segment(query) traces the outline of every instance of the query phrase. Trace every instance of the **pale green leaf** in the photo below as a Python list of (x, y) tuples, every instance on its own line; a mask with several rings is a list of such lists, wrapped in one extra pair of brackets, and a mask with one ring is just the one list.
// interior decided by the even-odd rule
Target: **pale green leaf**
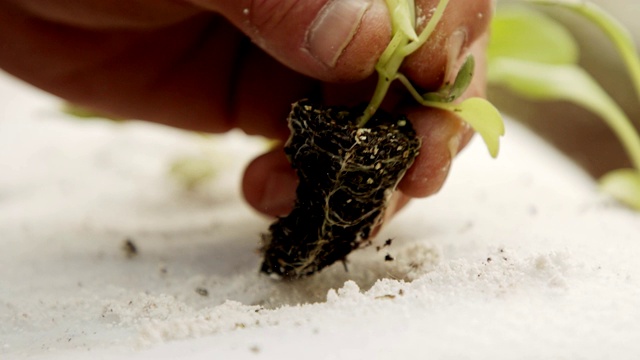
[(590, 76), (581, 68), (572, 64), (556, 65), (509, 58), (494, 59), (490, 64), (488, 72), (488, 78), (491, 83), (504, 85), (522, 95), (535, 100), (569, 100), (577, 102), (581, 105), (588, 105), (598, 107), (609, 107), (609, 101), (603, 98), (609, 97)]
[(630, 74), (630, 78), (634, 85), (638, 97), (640, 98), (640, 58), (636, 47), (632, 37), (627, 29), (618, 21), (604, 10), (595, 4), (587, 1), (549, 0), (529, 0), (530, 2), (539, 4), (565, 7), (572, 10), (598, 26), (610, 39), (616, 47), (624, 62)]
[(483, 139), (491, 156), (496, 157), (499, 151), (500, 137), (504, 135), (505, 131), (504, 125), (500, 112), (489, 102), (482, 98), (475, 97), (468, 99), (457, 105), (452, 109), (455, 113), (472, 127)]
[(623, 111), (589, 74), (576, 65), (556, 65), (502, 58), (492, 61), (489, 68), (489, 81), (495, 84), (504, 85), (523, 96), (536, 100), (563, 100), (572, 102), (589, 110), (600, 116), (615, 133), (624, 146), (636, 167), (640, 169), (640, 139), (633, 125)]
[(207, 182), (214, 178), (217, 172), (213, 160), (207, 157), (197, 156), (189, 156), (176, 159), (171, 165), (169, 172), (171, 176), (175, 179), (187, 189), (191, 190), (202, 184)]
[(552, 64), (567, 64), (577, 62), (579, 52), (577, 43), (571, 34), (561, 25), (546, 15), (528, 8), (508, 6), (510, 7), (500, 7), (496, 13), (491, 25), (491, 39), (488, 51), (489, 59), (505, 57)]
[[(525, 97), (536, 100), (562, 100), (572, 102), (593, 112), (605, 121), (622, 143), (633, 163), (635, 169), (616, 170), (604, 176), (601, 180), (602, 189), (624, 203), (640, 211), (640, 138), (634, 126), (623, 111), (589, 74), (577, 65), (577, 47), (573, 39), (562, 26), (544, 15), (523, 8), (512, 12), (499, 12), (492, 26), (492, 41), (490, 49), (489, 82), (505, 86)], [(640, 61), (635, 46), (628, 33), (615, 19), (594, 4), (580, 0), (527, 0), (531, 3), (557, 6), (569, 8), (601, 28), (616, 46), (629, 70), (631, 78), (640, 96)]]
[(621, 202), (637, 210), (640, 210), (640, 171), (633, 169), (619, 169), (611, 172), (602, 177), (600, 180), (601, 189), (606, 193), (612, 196)]
[(461, 96), (466, 90), (470, 84), (474, 74), (475, 64), (474, 57), (471, 55), (466, 58), (465, 62), (457, 74), (454, 82), (448, 86), (446, 86), (437, 91), (424, 94), (423, 98), (429, 101), (452, 102)]

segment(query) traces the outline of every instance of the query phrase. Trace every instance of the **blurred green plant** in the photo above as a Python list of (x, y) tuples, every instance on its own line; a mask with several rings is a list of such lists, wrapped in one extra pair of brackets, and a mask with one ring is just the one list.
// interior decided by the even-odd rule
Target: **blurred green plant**
[(204, 184), (208, 183), (214, 179), (218, 172), (216, 165), (210, 156), (185, 156), (174, 159), (170, 166), (169, 172), (170, 176), (180, 184), (187, 190), (191, 191)]
[[(615, 170), (602, 177), (600, 183), (602, 190), (630, 207), (640, 210), (640, 138), (633, 124), (621, 108), (578, 63), (579, 47), (571, 33), (559, 22), (529, 6), (499, 6), (492, 23), (489, 53), (488, 79), (490, 83), (501, 85), (526, 98), (536, 100), (556, 101), (560, 100), (572, 102), (598, 115), (611, 129), (621, 142), (635, 168)], [(640, 60), (632, 39), (624, 27), (600, 8), (585, 1), (555, 0), (526, 0), (521, 3), (567, 8), (587, 19), (602, 30), (614, 44), (628, 68), (631, 79), (640, 97)]]
[(450, 0), (440, 0), (426, 25), (419, 35), (416, 31), (416, 11), (414, 0), (385, 0), (391, 17), (392, 33), (392, 38), (389, 44), (379, 59), (375, 67), (378, 74), (378, 82), (373, 96), (363, 115), (359, 118), (359, 126), (365, 126), (370, 117), (376, 112), (383, 100), (392, 82), (398, 80), (404, 85), (417, 102), (425, 106), (453, 112), (470, 125), (483, 139), (490, 153), (493, 157), (497, 156), (499, 149), (499, 139), (504, 133), (504, 126), (502, 118), (497, 109), (485, 99), (479, 97), (467, 99), (461, 102), (456, 101), (462, 95), (469, 85), (473, 76), (475, 62), (472, 56), (468, 57), (466, 61), (451, 84), (446, 84), (438, 91), (421, 94), (399, 70), (405, 58), (425, 44), (441, 19)]
[(61, 111), (76, 118), (81, 119), (85, 119), (89, 120), (92, 119), (104, 119), (119, 122), (127, 119), (113, 117), (100, 113), (92, 109), (82, 106), (68, 102), (64, 102), (62, 105)]

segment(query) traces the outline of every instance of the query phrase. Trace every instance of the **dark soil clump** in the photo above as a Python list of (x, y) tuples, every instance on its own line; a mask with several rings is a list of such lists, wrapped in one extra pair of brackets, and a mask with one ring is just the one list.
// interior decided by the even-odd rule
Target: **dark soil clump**
[(310, 275), (337, 261), (344, 260), (351, 251), (369, 243), (370, 232), (381, 222), (389, 198), (401, 178), (414, 161), (420, 147), (420, 142), (410, 122), (404, 117), (396, 117), (379, 110), (362, 129), (355, 124), (363, 109), (317, 107), (305, 100), (294, 104), (288, 119), (291, 135), (284, 149), (299, 178), (296, 203), (290, 214), (277, 220), (263, 237), (264, 260), (261, 272), (287, 278), (298, 278)]

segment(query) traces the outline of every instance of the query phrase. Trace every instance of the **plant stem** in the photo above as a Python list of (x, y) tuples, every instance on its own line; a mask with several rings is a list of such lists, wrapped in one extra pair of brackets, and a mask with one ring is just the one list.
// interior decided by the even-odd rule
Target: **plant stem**
[[(392, 39), (375, 66), (378, 73), (378, 81), (372, 98), (363, 114), (358, 120), (358, 127), (364, 127), (368, 121), (375, 113), (380, 106), (385, 97), (392, 82), (398, 78), (399, 70), (405, 58), (422, 46), (428, 39), (441, 19), (449, 0), (440, 0), (432, 16), (424, 29), (419, 35), (417, 40), (411, 41), (409, 35), (402, 30), (403, 25), (409, 24), (414, 28), (416, 21), (414, 0), (386, 0), (389, 13), (392, 18)], [(408, 18), (397, 18), (397, 11), (398, 1), (405, 1), (409, 8), (414, 10), (408, 12)]]
[(404, 56), (408, 56), (415, 51), (426, 42), (434, 30), (436, 26), (440, 21), (449, 2), (449, 0), (441, 0), (434, 11), (432, 16), (426, 26), (420, 34), (417, 41), (415, 41), (405, 47), (404, 51), (403, 49)]

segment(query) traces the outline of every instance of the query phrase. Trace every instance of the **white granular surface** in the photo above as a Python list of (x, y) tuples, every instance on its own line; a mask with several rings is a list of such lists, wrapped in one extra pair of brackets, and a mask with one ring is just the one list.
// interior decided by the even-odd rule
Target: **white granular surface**
[[(235, 133), (209, 138), (149, 124), (75, 120), (58, 113), (58, 101), (2, 75), (0, 79), (0, 359), (256, 359), (638, 359), (640, 352), (640, 217), (598, 193), (595, 182), (564, 157), (517, 124), (510, 121), (500, 157), (492, 161), (477, 138), (459, 157), (441, 194), (414, 202), (382, 231), (375, 245), (349, 257), (348, 273), (340, 263), (307, 280), (291, 283), (276, 282), (259, 274), (258, 240), (271, 221), (249, 210), (240, 197), (239, 180), (245, 162), (265, 147), (264, 142)], [(167, 174), (173, 160), (196, 155), (212, 160), (218, 174), (210, 182), (188, 192)], [(128, 258), (121, 247), (127, 238), (137, 246), (138, 255)], [(392, 237), (392, 246), (375, 249)], [(383, 261), (389, 253), (395, 260)]]

